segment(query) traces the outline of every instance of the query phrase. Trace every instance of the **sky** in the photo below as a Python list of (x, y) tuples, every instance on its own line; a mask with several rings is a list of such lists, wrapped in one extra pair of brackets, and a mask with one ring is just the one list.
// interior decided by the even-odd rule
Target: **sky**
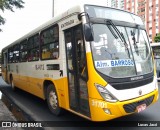
[[(23, 9), (14, 9), (15, 12), (7, 11), (9, 10), (3, 11), (5, 12), (0, 11), (0, 15), (2, 15), (6, 20), (6, 21), (5, 25), (0, 26), (0, 27), (3, 31), (4, 32), (0, 32), (0, 51), (6, 46), (23, 36), (34, 29), (52, 18), (53, 6), (53, 0), (22, 0), (25, 2), (24, 7)], [(83, 3), (91, 3), (95, 4), (104, 5), (104, 1), (106, 3), (107, 0), (54, 0), (54, 6), (55, 4), (54, 10), (55, 16), (63, 12), (69, 8), (75, 5), (77, 5)]]
[(51, 19), (52, 17), (52, 0), (22, 0), (25, 2), (24, 7), (23, 9), (14, 9), (15, 12), (7, 11), (7, 10), (3, 12), (1, 11), (0, 10), (0, 15), (2, 15), (6, 20), (6, 21), (5, 25), (1, 25), (0, 27), (3, 31), (4, 32), (0, 32), (0, 52), (2, 48), (13, 42), (24, 35), (45, 22)]

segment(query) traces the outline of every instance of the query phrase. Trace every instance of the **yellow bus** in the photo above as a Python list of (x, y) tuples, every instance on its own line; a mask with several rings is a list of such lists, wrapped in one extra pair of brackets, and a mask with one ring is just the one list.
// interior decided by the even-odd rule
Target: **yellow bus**
[(158, 88), (152, 53), (145, 28), (140, 17), (128, 12), (112, 8), (93, 5), (85, 4), (83, 5), (75, 6), (62, 14), (54, 18), (12, 43), (2, 50), (2, 78), (8, 83), (10, 83), (13, 89), (19, 88), (43, 99), (47, 101), (49, 108), (53, 114), (58, 115), (65, 109), (78, 115), (93, 121), (104, 121), (131, 114), (142, 111), (158, 100)]

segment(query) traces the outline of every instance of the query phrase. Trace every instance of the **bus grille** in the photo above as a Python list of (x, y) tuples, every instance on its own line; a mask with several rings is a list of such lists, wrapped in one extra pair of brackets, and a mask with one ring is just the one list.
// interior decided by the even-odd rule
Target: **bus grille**
[(142, 104), (146, 104), (148, 106), (151, 104), (154, 98), (154, 95), (150, 97), (140, 101), (128, 104), (125, 104), (123, 107), (126, 113), (130, 113), (135, 112), (137, 106), (141, 105)]

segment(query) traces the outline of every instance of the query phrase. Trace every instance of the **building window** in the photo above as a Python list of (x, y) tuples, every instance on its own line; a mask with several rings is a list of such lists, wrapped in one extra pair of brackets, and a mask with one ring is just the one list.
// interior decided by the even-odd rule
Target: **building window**
[(142, 7), (141, 12), (145, 12), (145, 8), (143, 8)]
[(156, 16), (159, 16), (159, 12), (156, 12)]

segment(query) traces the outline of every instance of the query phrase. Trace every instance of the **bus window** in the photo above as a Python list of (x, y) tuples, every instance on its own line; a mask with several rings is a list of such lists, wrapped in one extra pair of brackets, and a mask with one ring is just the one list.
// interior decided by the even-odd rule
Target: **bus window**
[(27, 60), (28, 53), (27, 50), (27, 40), (25, 40), (21, 42), (20, 45), (20, 62), (26, 62)]
[(28, 44), (28, 61), (35, 61), (39, 60), (39, 35), (38, 34), (34, 36), (30, 38), (29, 37)]
[(46, 30), (41, 33), (41, 56), (42, 60), (53, 59), (58, 59), (59, 55), (59, 44), (58, 25), (57, 26), (51, 27), (50, 28)]
[(9, 63), (13, 63), (13, 48), (10, 48), (9, 51), (9, 55), (8, 59)]
[(18, 44), (14, 46), (13, 49), (13, 63), (15, 63), (19, 61), (19, 44)]
[(72, 52), (72, 48), (71, 37), (71, 33), (69, 32), (70, 33), (66, 33), (66, 44), (67, 50), (68, 64), (68, 68), (69, 70), (73, 70), (73, 66), (74, 68), (72, 59), (73, 58), (72, 55), (73, 57)]

